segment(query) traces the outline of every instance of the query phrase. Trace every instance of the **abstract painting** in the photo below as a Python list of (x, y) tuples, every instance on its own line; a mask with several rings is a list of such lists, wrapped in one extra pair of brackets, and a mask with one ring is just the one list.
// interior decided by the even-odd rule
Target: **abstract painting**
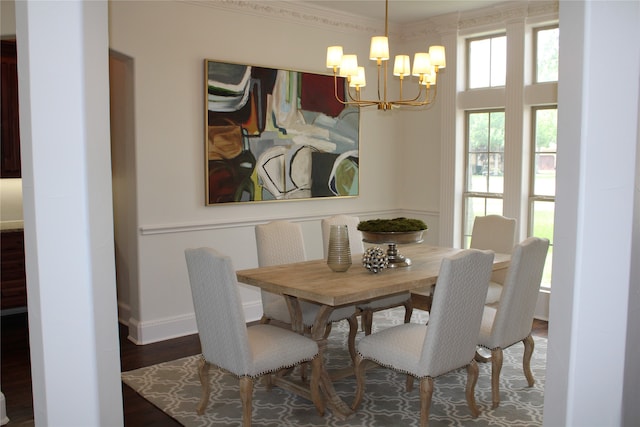
[[(359, 191), (359, 108), (344, 105), (336, 99), (333, 76), (239, 64), (205, 60), (205, 105), (206, 205), (236, 202), (255, 202), (299, 199), (358, 196)], [(338, 78), (337, 95), (344, 100), (345, 78)]]

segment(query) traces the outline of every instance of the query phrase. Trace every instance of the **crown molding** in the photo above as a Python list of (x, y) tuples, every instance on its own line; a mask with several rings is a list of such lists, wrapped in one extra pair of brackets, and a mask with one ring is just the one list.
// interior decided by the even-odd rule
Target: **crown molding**
[(346, 33), (364, 33), (370, 35), (384, 33), (384, 21), (369, 19), (356, 15), (337, 12), (331, 9), (294, 1), (252, 1), (230, 0), (177, 0), (181, 2), (196, 6), (210, 8), (248, 15), (258, 16), (278, 20), (323, 28)]
[[(343, 33), (374, 35), (384, 33), (384, 21), (341, 12), (315, 5), (294, 1), (257, 1), (235, 0), (173, 0), (181, 3), (201, 7), (254, 16), (266, 17), (270, 19), (322, 28)], [(492, 6), (467, 12), (443, 15), (403, 25), (389, 23), (389, 36), (399, 40), (408, 40), (422, 38), (431, 38), (455, 31), (469, 32), (501, 25), (507, 22), (520, 21), (528, 19), (557, 19), (559, 7), (558, 0), (535, 0), (521, 1), (509, 1)]]
[(459, 18), (458, 29), (463, 32), (496, 26), (503, 26), (505, 23), (517, 21), (524, 21), (531, 18), (535, 18), (543, 16), (558, 18), (559, 4), (557, 0), (546, 1), (530, 0), (526, 2), (520, 1), (507, 2), (481, 9), (476, 10), (461, 14)]

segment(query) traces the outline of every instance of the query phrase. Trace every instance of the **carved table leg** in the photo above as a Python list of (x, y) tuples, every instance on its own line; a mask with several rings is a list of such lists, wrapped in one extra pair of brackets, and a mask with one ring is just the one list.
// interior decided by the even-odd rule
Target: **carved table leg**
[[(311, 338), (318, 343), (320, 366), (318, 375), (319, 377), (319, 385), (327, 406), (334, 414), (339, 419), (344, 420), (352, 416), (354, 413), (348, 405), (338, 396), (326, 367), (324, 357), (324, 353), (327, 347), (327, 341), (326, 332), (329, 317), (333, 311), (333, 307), (327, 306), (322, 306), (319, 310), (311, 330)], [(304, 334), (304, 326), (302, 320), (302, 314), (299, 302), (296, 297), (285, 295), (284, 296), (291, 315), (292, 329), (300, 334)]]
[(312, 338), (318, 343), (319, 351), (319, 357), (321, 358), (322, 364), (320, 371), (320, 386), (327, 400), (327, 405), (332, 411), (336, 417), (343, 420), (348, 418), (354, 414), (353, 410), (338, 396), (328, 372), (324, 360), (324, 353), (327, 347), (327, 340), (324, 335), (327, 322), (333, 310), (333, 307), (327, 306), (322, 306), (319, 311), (312, 327)]

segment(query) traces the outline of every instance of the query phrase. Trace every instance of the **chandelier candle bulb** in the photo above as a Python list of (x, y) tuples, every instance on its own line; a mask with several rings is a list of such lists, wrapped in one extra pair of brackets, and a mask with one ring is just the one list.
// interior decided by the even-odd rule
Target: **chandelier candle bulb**
[(445, 50), (444, 46), (430, 46), (429, 51), (431, 62), (437, 69), (442, 69), (446, 67), (446, 63)]
[(331, 46), (327, 48), (327, 58), (326, 62), (327, 68), (332, 68), (336, 69), (336, 68), (340, 67), (342, 61), (343, 51), (343, 46)]
[(357, 75), (353, 76), (350, 81), (350, 87), (360, 88), (366, 86), (365, 69), (361, 66), (356, 67), (358, 71)]
[(347, 77), (351, 77), (357, 75), (358, 72), (357, 55), (351, 54), (346, 54), (342, 56), (342, 60), (340, 66), (340, 76)]
[(419, 83), (428, 87), (436, 84), (436, 74), (434, 70), (431, 71), (431, 72), (424, 75), (423, 80)]
[(421, 52), (414, 55), (413, 76), (418, 76), (422, 77), (423, 75), (430, 74), (433, 68), (431, 64), (430, 55), (426, 53)]
[(393, 75), (400, 76), (401, 80), (405, 76), (410, 75), (410, 57), (407, 55), (397, 55), (395, 58)]
[(385, 61), (389, 59), (388, 37), (384, 36), (375, 36), (371, 38), (370, 53), (370, 60), (376, 60), (379, 66), (381, 61)]

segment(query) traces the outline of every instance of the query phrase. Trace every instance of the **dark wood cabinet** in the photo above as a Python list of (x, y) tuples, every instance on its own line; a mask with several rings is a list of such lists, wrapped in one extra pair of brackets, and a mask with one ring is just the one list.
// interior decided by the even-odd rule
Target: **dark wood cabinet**
[(18, 79), (16, 45), (15, 41), (2, 40), (0, 49), (1, 63), (0, 78), (1, 82), (0, 93), (1, 102), (0, 111), (1, 119), (0, 130), (1, 152), (0, 178), (21, 178), (20, 137), (19, 126), (18, 93)]
[(24, 241), (24, 235), (23, 230), (14, 230), (10, 231), (3, 231), (0, 236), (1, 256), (0, 262), (1, 268), (0, 275), (0, 287), (1, 291), (0, 298), (2, 310), (13, 308), (26, 307), (27, 303), (25, 262)]

